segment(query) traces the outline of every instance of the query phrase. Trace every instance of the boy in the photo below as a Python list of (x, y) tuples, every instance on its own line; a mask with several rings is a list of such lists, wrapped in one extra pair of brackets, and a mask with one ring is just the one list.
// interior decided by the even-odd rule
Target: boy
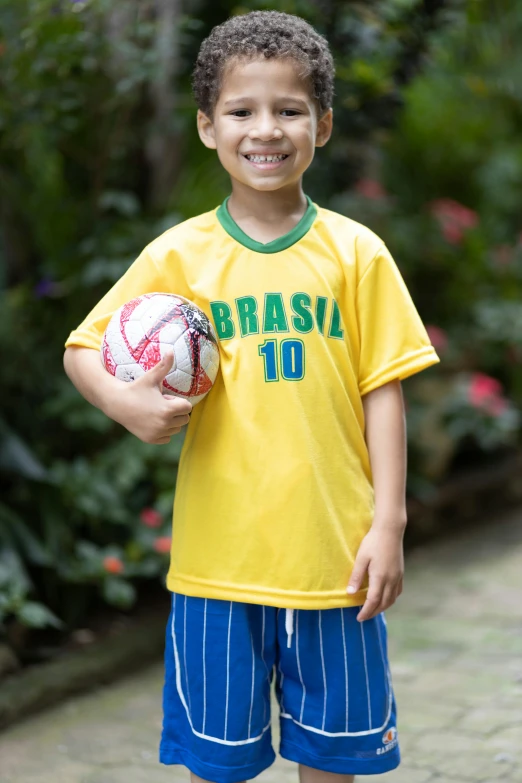
[(354, 775), (386, 772), (399, 764), (395, 706), (387, 658), (384, 612), (402, 591), (405, 514), (405, 431), (400, 380), (439, 361), (395, 265), (383, 242), (364, 226), (313, 204), (302, 192), (302, 178), (317, 148), (328, 142), (332, 127), (333, 62), (325, 40), (300, 18), (276, 12), (255, 12), (232, 18), (214, 29), (201, 47), (194, 74), (199, 134), (205, 146), (215, 149), (232, 182), (231, 196), (216, 210), (183, 222), (153, 241), (68, 340), (64, 367), (84, 396), (147, 443), (165, 443), (189, 421), (190, 403), (162, 397), (158, 386), (173, 361), (171, 356), (132, 384), (122, 383), (101, 369), (98, 352), (104, 329), (114, 309), (139, 294), (163, 290), (186, 296), (212, 316), (220, 344), (221, 370), (212, 392), (192, 412), (180, 464), (175, 500), (172, 551), (167, 586), (173, 592), (165, 658), (164, 720), (159, 759), (166, 764), (186, 764), (195, 780), (236, 783), (256, 776), (275, 760), (270, 738), (270, 683), (275, 673), (281, 723), (281, 755), (298, 763), (302, 783), (352, 783)]

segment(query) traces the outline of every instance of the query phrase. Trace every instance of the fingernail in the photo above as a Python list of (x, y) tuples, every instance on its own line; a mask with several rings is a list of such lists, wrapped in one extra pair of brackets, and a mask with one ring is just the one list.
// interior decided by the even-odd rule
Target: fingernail
[(350, 585), (347, 589), (347, 593), (352, 594), (356, 592), (356, 588), (354, 586)]

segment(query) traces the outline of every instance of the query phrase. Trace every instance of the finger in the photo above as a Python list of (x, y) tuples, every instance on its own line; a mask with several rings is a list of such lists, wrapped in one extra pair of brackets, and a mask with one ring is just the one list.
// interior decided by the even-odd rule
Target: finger
[(143, 376), (134, 383), (145, 383), (152, 386), (159, 386), (171, 370), (174, 362), (173, 350), (168, 350), (157, 364), (153, 367), (145, 372)]
[(368, 592), (366, 600), (362, 608), (357, 617), (357, 621), (361, 622), (369, 619), (373, 616), (380, 605), (382, 600), (382, 586), (372, 586)]
[(397, 599), (400, 593), (399, 591), (402, 579), (396, 578), (389, 581), (384, 581), (381, 600), (381, 603), (376, 612), (376, 615), (384, 611), (393, 605)]
[(171, 438), (170, 436), (167, 436), (160, 438), (154, 442), (154, 445), (162, 445), (170, 443)]
[(166, 423), (169, 428), (173, 427), (180, 428), (184, 426), (190, 422), (190, 416), (186, 414), (184, 415), (178, 415), (171, 419), (169, 418)]
[(178, 417), (178, 421), (176, 419), (171, 422), (169, 422), (164, 431), (164, 434), (160, 437), (171, 437), (180, 433), (182, 428), (190, 419), (187, 417)]
[(375, 613), (375, 616), (386, 610), (394, 604), (397, 596), (397, 589), (395, 585), (392, 585), (385, 587), (380, 605)]
[(370, 619), (374, 615), (375, 611), (379, 605), (379, 599), (370, 600), (368, 597), (356, 618), (358, 622), (363, 622)]
[(171, 437), (180, 433), (182, 428), (190, 421), (190, 417), (186, 416), (176, 417), (169, 425), (165, 433), (164, 437)]
[(369, 559), (367, 556), (358, 555), (355, 560), (354, 566), (347, 590), (348, 594), (352, 594), (359, 591), (368, 569)]
[(176, 416), (181, 415), (185, 415), (189, 416), (192, 412), (193, 406), (188, 399), (169, 394), (165, 394), (165, 400), (168, 405), (170, 413)]

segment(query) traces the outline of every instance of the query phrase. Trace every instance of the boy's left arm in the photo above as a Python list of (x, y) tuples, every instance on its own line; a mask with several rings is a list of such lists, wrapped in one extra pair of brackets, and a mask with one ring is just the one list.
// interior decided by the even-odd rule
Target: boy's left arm
[(362, 398), (366, 423), (365, 437), (369, 452), (375, 497), (375, 511), (371, 529), (362, 541), (358, 551), (348, 589), (349, 594), (358, 592), (368, 571), (369, 587), (365, 603), (357, 617), (359, 621), (370, 619), (391, 606), (402, 591), (404, 567), (403, 548), (403, 537), (407, 519), (405, 492), (407, 455), (405, 414), (400, 380), (395, 380), (368, 393)]

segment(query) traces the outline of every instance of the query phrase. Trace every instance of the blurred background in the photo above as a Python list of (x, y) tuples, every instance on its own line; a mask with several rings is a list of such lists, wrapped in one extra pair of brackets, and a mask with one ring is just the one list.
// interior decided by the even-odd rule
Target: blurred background
[[(437, 507), (443, 494), (478, 470), (483, 478), (519, 457), (522, 397), (522, 9), (518, 3), (481, 0), (275, 0), (271, 2), (220, 0), (0, 0), (0, 339), (1, 363), (0, 466), (0, 640), (14, 667), (49, 659), (79, 631), (110, 606), (124, 612), (162, 592), (170, 543), (170, 518), (181, 439), (163, 448), (144, 445), (83, 400), (64, 375), (62, 361), (64, 339), (153, 237), (176, 223), (217, 206), (228, 193), (228, 182), (213, 153), (202, 146), (196, 134), (190, 75), (200, 43), (214, 25), (232, 15), (256, 9), (275, 9), (303, 16), (330, 40), (336, 62), (335, 130), (331, 142), (318, 153), (305, 181), (306, 192), (322, 205), (368, 225), (385, 240), (398, 263), (442, 362), (404, 384), (408, 412), (410, 529), (426, 525), (422, 510)], [(430, 516), (430, 531), (445, 523)]]

